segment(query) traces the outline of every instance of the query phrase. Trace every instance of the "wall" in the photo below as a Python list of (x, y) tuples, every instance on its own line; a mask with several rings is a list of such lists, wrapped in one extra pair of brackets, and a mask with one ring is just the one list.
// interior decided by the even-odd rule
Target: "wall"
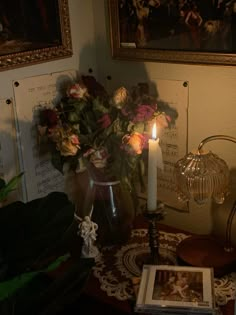
[[(188, 146), (189, 150), (195, 148), (202, 139), (214, 134), (224, 134), (236, 136), (236, 91), (235, 87), (236, 73), (236, 67), (174, 64), (153, 62), (133, 62), (112, 60), (109, 45), (109, 26), (107, 9), (106, 5), (108, 1), (103, 1), (93, 0), (95, 28), (95, 40), (99, 57), (98, 70), (99, 75), (109, 87), (113, 87), (117, 86), (121, 83), (129, 83), (135, 81), (139, 82), (149, 78), (153, 78), (173, 80), (189, 81), (188, 142)], [(212, 228), (212, 217), (211, 208), (209, 204), (203, 207), (199, 207), (191, 203), (190, 206), (190, 213), (186, 214), (179, 213), (168, 208), (165, 222), (171, 225), (195, 232), (204, 233), (210, 232)], [(225, 159), (231, 169), (236, 169), (236, 148), (231, 142), (223, 141), (216, 141), (209, 143), (208, 148)], [(109, 81), (106, 78), (109, 74), (113, 80)], [(226, 216), (220, 220), (225, 221)]]

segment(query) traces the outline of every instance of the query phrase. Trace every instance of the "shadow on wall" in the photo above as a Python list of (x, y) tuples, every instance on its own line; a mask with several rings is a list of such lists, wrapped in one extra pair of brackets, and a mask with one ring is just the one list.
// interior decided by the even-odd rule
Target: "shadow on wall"
[[(79, 63), (81, 65), (88, 63), (88, 55), (91, 55), (91, 51), (96, 50), (97, 62), (97, 71), (92, 70), (90, 73), (90, 67), (91, 66), (87, 65), (88, 73), (96, 77), (100, 83), (102, 83), (109, 92), (123, 85), (129, 88), (136, 84), (140, 82), (149, 82), (151, 91), (155, 91), (155, 85), (151, 82), (144, 63), (142, 62), (123, 61), (117, 60), (112, 59), (111, 52), (109, 45), (109, 39), (105, 40), (104, 38), (99, 37), (95, 39), (95, 45), (87, 44), (80, 50)], [(77, 70), (80, 72), (80, 69)]]
[[(221, 239), (225, 239), (225, 234), (227, 222), (228, 217), (235, 201), (236, 201), (236, 169), (234, 168), (230, 170), (230, 175), (231, 185), (230, 194), (222, 205), (214, 204), (212, 205), (213, 225), (213, 234), (214, 234), (221, 237)], [(236, 214), (233, 219), (232, 227), (232, 231), (231, 235), (234, 246), (236, 246)]]
[[(90, 44), (85, 45), (80, 52), (80, 64), (83, 64), (87, 62), (87, 55), (91, 53), (95, 48), (98, 53), (98, 60), (100, 60), (100, 55), (106, 56), (107, 62), (104, 63), (105, 65), (97, 75), (93, 72), (93, 69), (88, 68), (88, 75), (94, 76), (105, 88), (110, 94), (118, 88), (122, 86), (126, 87), (129, 91), (134, 86), (141, 83), (148, 83), (149, 87), (149, 93), (158, 99), (159, 94), (158, 91), (158, 87), (155, 82), (151, 81), (148, 74), (145, 64), (142, 62), (131, 62), (115, 60), (111, 60), (111, 51), (108, 52), (107, 43), (103, 38), (98, 38), (94, 46)], [(178, 115), (173, 113), (167, 112), (172, 109), (164, 100), (160, 100), (158, 104), (161, 110), (173, 117)], [(79, 75), (87, 74), (82, 73), (78, 70)]]

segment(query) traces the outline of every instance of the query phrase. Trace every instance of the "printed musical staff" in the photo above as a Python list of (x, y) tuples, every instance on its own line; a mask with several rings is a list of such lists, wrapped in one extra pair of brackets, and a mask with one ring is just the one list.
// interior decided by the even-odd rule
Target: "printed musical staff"
[(38, 76), (19, 80), (19, 85), (14, 86), (15, 97), (17, 106), (16, 107), (17, 112), (21, 147), (21, 160), (22, 166), (25, 171), (25, 178), (26, 202), (36, 198), (43, 197), (53, 191), (64, 191), (64, 179), (62, 174), (52, 166), (50, 155), (41, 152), (39, 147), (37, 133), (37, 124), (39, 119), (38, 115), (40, 107), (50, 107), (57, 96), (58, 83), (69, 82), (74, 81), (76, 75), (76, 71), (72, 70), (70, 71), (66, 71)]
[(158, 92), (159, 98), (163, 100), (176, 109), (178, 113), (178, 117), (175, 126), (162, 130), (160, 138), (160, 145), (162, 150), (164, 169), (163, 171), (158, 170), (157, 186), (157, 197), (168, 206), (183, 211), (188, 211), (188, 207), (187, 204), (180, 204), (176, 192), (176, 187), (174, 177), (174, 166), (178, 159), (186, 153), (187, 137), (187, 118), (188, 96), (188, 88), (183, 87), (183, 81), (165, 80), (153, 80), (156, 84)]

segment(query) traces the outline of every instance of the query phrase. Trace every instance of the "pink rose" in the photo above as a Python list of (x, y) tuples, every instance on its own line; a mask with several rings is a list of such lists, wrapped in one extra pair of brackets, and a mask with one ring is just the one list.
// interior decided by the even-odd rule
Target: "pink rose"
[(79, 145), (80, 144), (78, 136), (74, 134), (73, 134), (68, 138), (70, 139), (72, 144), (77, 145)]
[(69, 88), (69, 89), (67, 93), (69, 97), (76, 99), (84, 99), (86, 97), (87, 93), (87, 88), (82, 84), (77, 83), (73, 85)]

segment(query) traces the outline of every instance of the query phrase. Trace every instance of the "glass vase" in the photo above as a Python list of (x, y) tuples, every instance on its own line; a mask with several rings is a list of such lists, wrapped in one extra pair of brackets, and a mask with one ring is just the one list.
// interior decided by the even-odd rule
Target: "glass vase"
[(98, 224), (97, 237), (97, 241), (98, 245), (103, 246), (107, 246), (125, 243), (128, 239), (130, 235), (132, 227), (134, 216), (134, 208), (132, 199), (131, 194), (128, 190), (124, 189), (119, 181), (93, 181), (92, 194), (93, 203), (92, 206), (92, 220)]
[(90, 216), (92, 220), (98, 225), (97, 234), (97, 246), (107, 246), (125, 243), (129, 238), (135, 214), (133, 198), (130, 191), (122, 187), (120, 181), (116, 180), (108, 181), (104, 180), (104, 176), (95, 179), (94, 172), (92, 176), (87, 170), (67, 177), (67, 193), (70, 199), (75, 206), (75, 211), (80, 221), (76, 223), (80, 223), (86, 216)]

